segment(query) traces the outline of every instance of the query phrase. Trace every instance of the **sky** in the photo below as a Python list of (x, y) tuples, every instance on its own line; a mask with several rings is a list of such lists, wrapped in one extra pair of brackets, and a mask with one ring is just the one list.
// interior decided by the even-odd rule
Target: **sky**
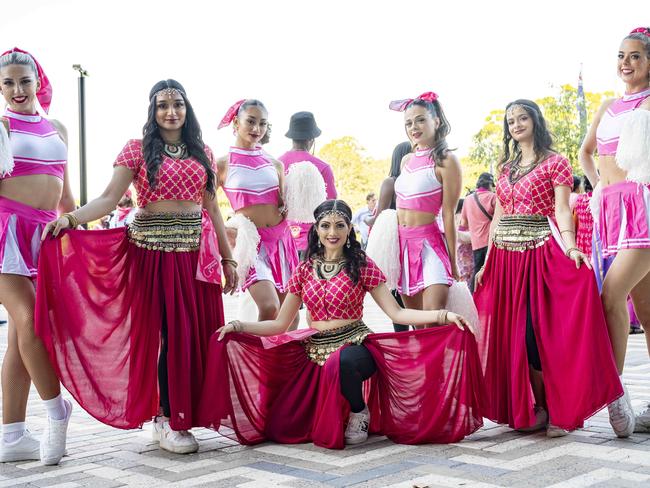
[(4, 2), (0, 12), (0, 50), (17, 46), (30, 52), (40, 61), (53, 85), (54, 95), (49, 115), (67, 125), (70, 138), (70, 173), (74, 193), (78, 196), (78, 76), (71, 66), (79, 63), (90, 75), (86, 80), (86, 106), (89, 199), (99, 195), (112, 175), (112, 162), (128, 139), (141, 137), (147, 113), (149, 90), (159, 79), (174, 78), (183, 84), (200, 121), (205, 141), (220, 156), (235, 141), (229, 128), (217, 131), (218, 122), (230, 105), (241, 98), (258, 98), (266, 104), (274, 131), (266, 150), (277, 157), (290, 147), (285, 135), (292, 112), (312, 110), (322, 131), (315, 150), (333, 139), (347, 135), (354, 136), (373, 158), (388, 158), (395, 144), (405, 140), (402, 114), (388, 110), (389, 100), (414, 97), (429, 90), (438, 94), (452, 129), (448, 140), (461, 156), (467, 153), (472, 139), (490, 112), (517, 98), (534, 99), (555, 94), (560, 84), (576, 84), (581, 66), (586, 91), (625, 90), (616, 73), (616, 58), (620, 41), (632, 28), (650, 24), (648, 0), (604, 1), (505, 1), (331, 0), (324, 2), (297, 0), (208, 2), (192, 0), (176, 1), (94, 1), (32, 0), (28, 2)]

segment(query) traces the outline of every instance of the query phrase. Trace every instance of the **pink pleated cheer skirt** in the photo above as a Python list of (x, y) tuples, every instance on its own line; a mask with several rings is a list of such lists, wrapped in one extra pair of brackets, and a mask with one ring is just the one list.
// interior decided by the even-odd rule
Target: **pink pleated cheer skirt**
[(602, 190), (602, 197), (599, 224), (599, 228), (603, 245), (603, 253), (604, 257), (616, 255), (619, 250), (628, 249), (650, 248), (650, 191), (648, 186), (634, 182), (625, 181), (606, 186)]

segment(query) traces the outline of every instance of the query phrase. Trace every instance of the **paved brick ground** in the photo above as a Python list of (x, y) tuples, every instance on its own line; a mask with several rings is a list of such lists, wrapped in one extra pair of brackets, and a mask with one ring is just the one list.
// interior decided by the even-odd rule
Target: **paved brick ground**
[[(547, 439), (543, 433), (524, 434), (490, 423), (471, 437), (458, 444), (414, 446), (397, 445), (383, 437), (372, 437), (366, 444), (341, 451), (328, 451), (309, 444), (294, 446), (267, 444), (251, 447), (241, 446), (209, 430), (196, 429), (195, 433), (201, 444), (199, 453), (183, 456), (162, 452), (151, 440), (150, 424), (141, 430), (123, 431), (104, 426), (88, 416), (78, 406), (74, 411), (69, 430), (68, 454), (57, 467), (44, 467), (38, 462), (8, 463), (0, 464), (0, 487), (102, 488), (128, 486), (219, 487), (375, 487), (556, 487), (650, 487), (650, 435), (636, 435), (624, 440), (616, 438), (609, 426), (605, 412), (601, 412), (589, 420), (585, 428), (560, 439)], [(630, 343), (625, 379), (638, 411), (650, 400), (650, 368), (643, 336), (632, 336)], [(44, 410), (34, 389), (29, 401), (27, 422), (31, 430), (39, 434), (44, 426)], [(389, 330), (390, 325), (375, 305), (370, 301), (366, 307), (366, 321), (376, 331)], [(227, 319), (234, 318), (237, 309), (236, 298), (226, 298)], [(5, 352), (7, 327), (0, 328), (0, 356)]]

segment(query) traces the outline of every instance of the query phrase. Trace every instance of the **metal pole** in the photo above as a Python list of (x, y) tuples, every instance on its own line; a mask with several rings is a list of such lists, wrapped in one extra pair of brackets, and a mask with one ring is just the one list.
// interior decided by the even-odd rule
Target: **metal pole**
[(76, 64), (72, 67), (79, 72), (78, 92), (79, 106), (79, 153), (80, 175), (80, 205), (82, 206), (87, 203), (87, 174), (86, 141), (85, 107), (85, 78), (89, 75), (80, 65)]

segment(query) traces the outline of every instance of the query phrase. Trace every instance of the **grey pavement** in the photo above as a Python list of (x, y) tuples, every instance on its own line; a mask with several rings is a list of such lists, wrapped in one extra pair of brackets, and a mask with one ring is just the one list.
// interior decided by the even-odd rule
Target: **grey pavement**
[[(650, 487), (650, 435), (636, 434), (627, 439), (618, 439), (611, 430), (604, 410), (588, 420), (584, 428), (562, 438), (550, 439), (542, 433), (523, 434), (489, 422), (477, 433), (457, 444), (409, 446), (395, 444), (384, 437), (374, 436), (365, 444), (336, 451), (319, 448), (312, 444), (294, 445), (263, 444), (255, 446), (242, 446), (210, 430), (193, 429), (201, 447), (197, 454), (177, 455), (161, 451), (151, 439), (151, 424), (146, 424), (143, 429), (124, 431), (102, 425), (75, 405), (68, 436), (68, 455), (55, 467), (42, 467), (39, 461), (0, 464), (0, 487), (103, 488), (128, 486), (139, 487), (237, 487), (248, 488), (278, 486), (289, 487), (455, 487), (548, 487), (561, 488), (596, 487)], [(625, 377), (636, 411), (641, 410), (650, 400), (650, 365), (643, 335), (630, 337)], [(44, 427), (45, 411), (33, 387), (29, 400), (27, 424), (38, 436)], [(372, 300), (367, 299), (364, 320), (377, 332), (391, 330), (391, 325)], [(225, 297), (226, 320), (234, 319), (237, 311), (237, 297)], [(7, 325), (0, 327), (0, 357), (5, 354)], [(2, 308), (0, 318), (6, 317)]]

